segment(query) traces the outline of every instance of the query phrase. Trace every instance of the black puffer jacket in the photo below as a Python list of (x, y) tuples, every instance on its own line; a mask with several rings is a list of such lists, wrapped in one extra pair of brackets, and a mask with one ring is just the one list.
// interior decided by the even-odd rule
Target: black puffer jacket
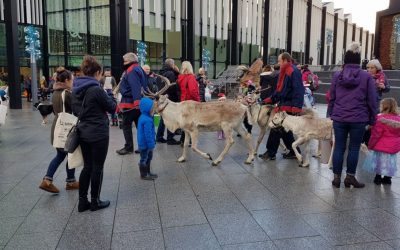
[[(168, 79), (171, 83), (176, 83), (178, 78), (179, 72), (175, 71), (175, 70), (168, 66), (164, 65), (164, 67), (160, 70), (160, 74)], [(180, 90), (178, 84), (173, 84), (166, 92), (167, 95), (168, 93), (168, 97), (171, 101), (175, 102), (179, 102), (180, 100)], [(164, 83), (161, 83), (162, 86), (158, 86), (158, 89), (161, 89), (164, 85)]]
[(199, 75), (198, 75), (196, 79), (199, 85), (199, 90), (200, 100), (201, 102), (205, 102), (205, 95), (206, 81), (206, 77)]
[(260, 97), (263, 101), (266, 98), (270, 97), (273, 93), (275, 91), (279, 75), (279, 71), (276, 71), (272, 72), (263, 72), (260, 76), (260, 83), (261, 89), (264, 89), (269, 88), (268, 90), (262, 91), (260, 93)]
[[(82, 113), (81, 119), (78, 128), (81, 140), (87, 142), (94, 142), (105, 139), (109, 137), (109, 122), (107, 113), (114, 113), (116, 109), (116, 103), (113, 98), (107, 95), (105, 91), (101, 88), (99, 83), (95, 78), (86, 76), (75, 78), (72, 93), (72, 113), (78, 117)], [(82, 110), (82, 103), (85, 97), (85, 102)]]

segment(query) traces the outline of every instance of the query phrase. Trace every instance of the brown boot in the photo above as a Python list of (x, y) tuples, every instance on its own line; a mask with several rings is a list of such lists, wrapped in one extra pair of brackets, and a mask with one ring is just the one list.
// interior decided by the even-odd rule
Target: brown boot
[(347, 174), (345, 179), (344, 182), (346, 188), (348, 188), (352, 186), (355, 188), (364, 188), (365, 186), (365, 184), (358, 182), (356, 178), (355, 177), (355, 176)]
[(341, 179), (341, 175), (337, 174), (334, 174), (334, 180), (332, 181), (332, 185), (337, 188), (340, 188)]
[(73, 182), (67, 182), (66, 184), (66, 188), (64, 189), (69, 190), (74, 190), (79, 189), (79, 182), (75, 181)]
[(41, 189), (51, 193), (59, 193), (59, 189), (53, 184), (52, 185), (52, 181), (47, 179), (43, 179), (42, 182), (39, 187)]

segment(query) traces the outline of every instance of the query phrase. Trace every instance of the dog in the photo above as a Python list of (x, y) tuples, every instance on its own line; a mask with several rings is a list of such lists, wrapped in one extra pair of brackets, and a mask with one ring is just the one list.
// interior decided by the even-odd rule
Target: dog
[(43, 119), (42, 124), (43, 126), (47, 124), (47, 116), (53, 113), (53, 105), (51, 104), (47, 104), (38, 102), (33, 105), (40, 113), (41, 114)]

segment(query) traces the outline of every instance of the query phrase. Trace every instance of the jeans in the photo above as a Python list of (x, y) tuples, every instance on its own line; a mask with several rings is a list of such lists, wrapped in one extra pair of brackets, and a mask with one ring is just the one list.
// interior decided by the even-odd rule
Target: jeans
[(87, 198), (89, 186), (90, 184), (91, 190), (91, 199), (96, 200), (100, 198), (100, 194), (103, 176), (104, 163), (107, 155), (109, 143), (109, 137), (99, 141), (93, 142), (88, 142), (80, 141), (81, 150), (84, 162), (84, 166), (81, 172), (79, 180), (80, 184), (79, 189), (79, 198)]
[(151, 149), (140, 149), (140, 157), (139, 166), (146, 166), (150, 165), (153, 155), (153, 150)]
[(333, 154), (333, 173), (341, 175), (343, 166), (344, 154), (346, 149), (347, 139), (350, 135), (350, 140), (348, 148), (347, 165), (347, 174), (355, 175), (358, 162), (360, 146), (362, 142), (365, 130), (367, 123), (365, 122), (358, 123), (338, 122), (333, 121), (333, 125), (335, 136), (335, 146)]
[[(51, 180), (52, 181), (55, 173), (58, 168), (67, 156), (67, 152), (66, 152), (61, 149), (57, 148), (57, 153), (56, 155), (50, 163), (46, 174), (45, 179)], [(75, 169), (69, 169), (68, 166), (68, 162), (66, 163), (66, 167), (67, 177), (66, 182), (74, 182), (76, 181), (75, 176)]]
[(133, 150), (133, 140), (132, 127), (132, 123), (134, 122), (137, 128), (139, 118), (141, 113), (139, 109), (134, 109), (122, 113), (123, 118), (122, 123), (122, 127), (125, 140), (125, 149), (129, 150)]
[(286, 147), (286, 148), (290, 150), (290, 154), (294, 154), (293, 147), (292, 149), (292, 144), (294, 141), (294, 137), (292, 132), (290, 131), (286, 131), (282, 128), (273, 128), (275, 129), (271, 129), (269, 135), (266, 146), (267, 148), (267, 153), (270, 157), (274, 157), (276, 154), (278, 150), (280, 143), (280, 141), (281, 137), (283, 141)]
[[(157, 131), (156, 138), (159, 139), (163, 138), (165, 129), (165, 125), (163, 120), (161, 116), (160, 121)], [(171, 132), (167, 129), (167, 140), (172, 140), (175, 134)]]

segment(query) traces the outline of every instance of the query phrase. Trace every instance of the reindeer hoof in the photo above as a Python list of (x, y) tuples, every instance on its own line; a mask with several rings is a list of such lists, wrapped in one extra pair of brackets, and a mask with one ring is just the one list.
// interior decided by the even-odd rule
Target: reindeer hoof
[(210, 154), (208, 153), (207, 152), (208, 159), (212, 161), (213, 160)]
[(218, 166), (218, 163), (214, 162), (212, 162), (212, 166)]
[(317, 155), (313, 155), (312, 157), (317, 158), (321, 158), (321, 154), (315, 154)]
[(179, 158), (178, 161), (180, 163), (187, 161), (183, 158)]

